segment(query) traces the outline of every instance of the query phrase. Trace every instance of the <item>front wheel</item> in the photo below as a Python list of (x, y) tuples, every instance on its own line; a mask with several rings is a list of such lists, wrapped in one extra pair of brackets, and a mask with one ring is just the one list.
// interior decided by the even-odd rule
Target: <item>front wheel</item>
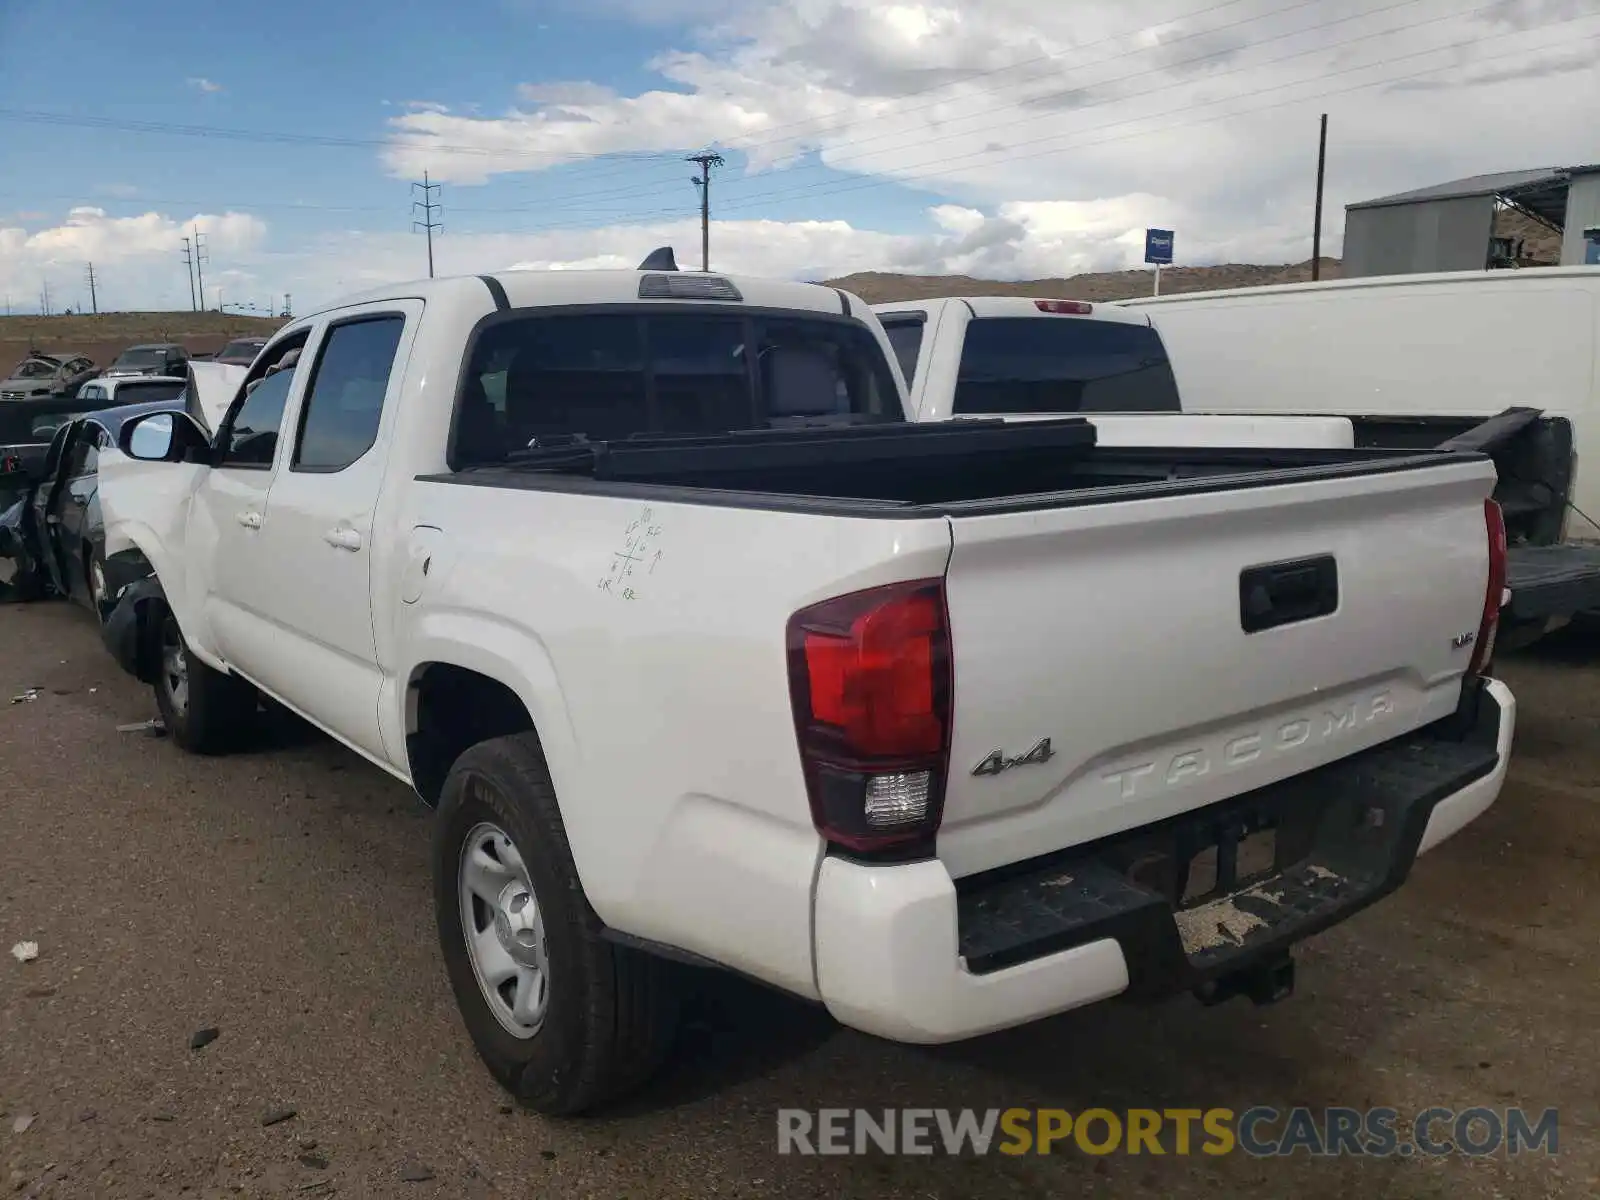
[(245, 681), (212, 668), (191, 654), (177, 621), (171, 610), (163, 607), (153, 615), (157, 674), (153, 685), (160, 714), (168, 734), (179, 747), (193, 754), (220, 754), (236, 748), (243, 741), (254, 724), (258, 701), (255, 689)]
[(104, 555), (98, 547), (91, 547), (86, 556), (85, 575), (92, 609), (103, 624), (109, 614)]
[(671, 965), (601, 938), (601, 923), (585, 898), (569, 849), (554, 792), (535, 734), (522, 734), (485, 741), (464, 753), (445, 778), (432, 850), (436, 916), (443, 958), (463, 1019), (480, 1057), (498, 1081), (531, 1108), (550, 1115), (574, 1115), (618, 1098), (642, 1085), (662, 1062), (676, 1028), (677, 1000)]

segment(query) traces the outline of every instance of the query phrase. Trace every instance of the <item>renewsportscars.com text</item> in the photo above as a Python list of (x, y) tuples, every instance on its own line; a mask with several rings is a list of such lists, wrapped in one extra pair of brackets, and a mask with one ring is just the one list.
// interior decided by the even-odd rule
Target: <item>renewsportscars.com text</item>
[(1391, 1108), (1253, 1108), (1086, 1109), (1075, 1113), (1065, 1109), (780, 1109), (777, 1115), (777, 1149), (780, 1154), (818, 1155), (885, 1154), (932, 1155), (1126, 1154), (1285, 1157), (1303, 1153), (1312, 1157), (1475, 1156), (1558, 1152), (1558, 1110), (1432, 1107), (1408, 1115)]

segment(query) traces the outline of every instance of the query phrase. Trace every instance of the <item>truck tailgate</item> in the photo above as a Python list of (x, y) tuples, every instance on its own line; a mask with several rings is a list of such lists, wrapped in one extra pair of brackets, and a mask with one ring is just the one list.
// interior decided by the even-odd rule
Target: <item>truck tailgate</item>
[(954, 657), (954, 732), (938, 855), (957, 878), (1139, 826), (1259, 788), (1384, 742), (1454, 711), (1482, 613), (1489, 560), (1483, 505), (1495, 482), (1492, 465), (1480, 460), (1358, 475), (951, 518), (953, 548), (946, 581)]

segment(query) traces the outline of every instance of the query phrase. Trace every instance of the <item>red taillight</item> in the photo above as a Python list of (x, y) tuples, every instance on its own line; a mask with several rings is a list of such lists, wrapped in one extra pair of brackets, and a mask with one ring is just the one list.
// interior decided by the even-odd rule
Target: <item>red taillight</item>
[(1473, 654), (1468, 670), (1469, 675), (1481, 674), (1486, 671), (1491, 663), (1497, 632), (1502, 598), (1507, 578), (1507, 536), (1502, 510), (1496, 501), (1490, 499), (1483, 501), (1488, 545), (1488, 574), (1482, 616)]
[(828, 841), (864, 853), (932, 838), (941, 817), (951, 720), (950, 642), (942, 580), (933, 579), (888, 585), (830, 599), (794, 614), (787, 628), (791, 698), (814, 824)]
[(1035, 306), (1039, 311), (1047, 313), (1071, 315), (1091, 315), (1094, 306), (1088, 302), (1065, 300), (1035, 300)]

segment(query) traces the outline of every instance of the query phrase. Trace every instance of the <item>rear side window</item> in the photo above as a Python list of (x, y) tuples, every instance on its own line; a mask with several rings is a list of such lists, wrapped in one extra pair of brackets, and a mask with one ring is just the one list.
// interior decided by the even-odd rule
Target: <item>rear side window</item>
[(183, 393), (186, 384), (176, 381), (171, 382), (141, 383), (126, 383), (117, 389), (117, 400), (119, 404), (128, 404), (163, 401), (174, 399)]
[(638, 434), (712, 434), (830, 416), (858, 421), (904, 420), (899, 396), (876, 339), (860, 324), (800, 317), (764, 317), (744, 314), (615, 310), (575, 315), (516, 316), (490, 324), (476, 340), (458, 401), (451, 465), (457, 467), (496, 461), (550, 438), (581, 434), (591, 440), (619, 440)]
[(953, 408), (955, 414), (1011, 414), (1065, 412), (1176, 412), (1182, 410), (1173, 372), (1158, 334), (1148, 326), (1066, 317), (985, 318), (972, 321), (967, 327)]
[(885, 331), (908, 388), (913, 382), (919, 357), (925, 321), (919, 320), (903, 320), (884, 323)]
[(357, 461), (374, 445), (388, 385), (404, 324), (404, 316), (393, 315), (332, 326), (324, 340), (303, 405), (299, 438), (292, 469), (315, 471), (338, 471)]

